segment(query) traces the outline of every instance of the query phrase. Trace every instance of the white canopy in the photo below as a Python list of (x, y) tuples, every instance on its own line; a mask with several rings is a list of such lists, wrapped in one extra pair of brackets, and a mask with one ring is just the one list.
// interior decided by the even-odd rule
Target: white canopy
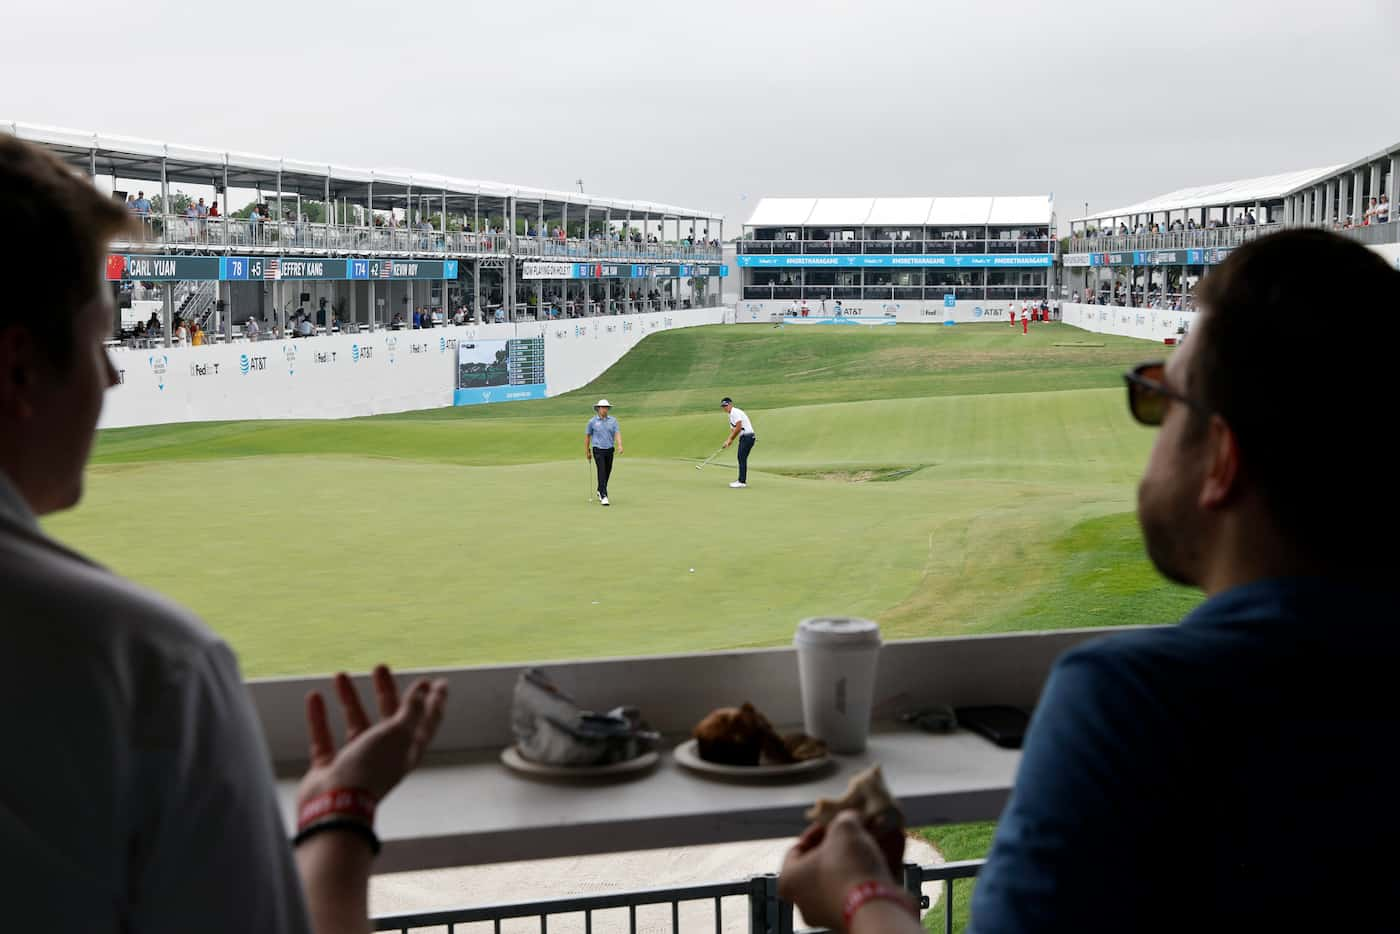
[[(479, 195), (585, 205), (597, 208), (610, 208), (617, 213), (646, 213), (684, 220), (694, 218), (703, 222), (723, 220), (719, 213), (643, 201), (617, 199), (476, 180), (398, 169), (367, 169), (235, 151), (224, 151), (92, 132), (4, 121), (0, 121), (0, 130), (27, 140), (72, 153), (94, 152), (99, 156), (120, 155), (124, 165), (149, 167), (163, 158), (203, 174), (206, 167), (212, 181), (216, 170), (245, 171), (362, 182), (386, 183), (431, 193), (444, 192), (450, 195)], [(132, 178), (151, 177), (146, 173)]]
[(1053, 201), (1047, 196), (851, 198), (762, 198), (747, 222), (747, 227), (934, 226), (1036, 225), (1049, 227), (1053, 213)]
[(1131, 216), (1203, 208), (1253, 205), (1257, 202), (1275, 201), (1315, 181), (1332, 174), (1339, 167), (1333, 166), (1183, 188), (1133, 204), (1107, 211), (1097, 212), (1074, 221), (1102, 221)]

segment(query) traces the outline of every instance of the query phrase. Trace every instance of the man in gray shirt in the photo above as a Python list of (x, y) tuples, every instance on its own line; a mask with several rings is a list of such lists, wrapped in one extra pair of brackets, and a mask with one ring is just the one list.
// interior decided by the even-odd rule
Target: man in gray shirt
[(118, 380), (103, 346), (116, 317), (102, 271), (109, 240), (130, 222), (124, 209), (45, 150), (0, 134), (0, 250), (51, 287), (40, 314), (21, 302), (0, 303), (0, 702), (7, 712), (5, 765), (0, 770), (0, 876), (7, 892), (6, 927), (18, 930), (304, 934), (368, 930), (367, 881), (378, 842), (372, 830), (374, 807), (419, 760), (442, 716), (447, 685), (418, 680), (401, 700), (388, 669), (378, 668), (374, 678), (382, 720), (372, 725), (347, 677), (338, 675), (336, 686), (348, 728), (345, 745), (336, 750), (320, 693), (307, 697), (311, 766), (300, 786), (297, 847), (289, 847), (279, 811), (271, 762), (232, 651), (192, 613), (111, 573), (45, 535), (35, 517), (76, 505), (105, 391)]
[(610, 402), (605, 398), (600, 400), (594, 405), (595, 416), (590, 419), (586, 428), (586, 457), (597, 465), (597, 492), (601, 506), (609, 506), (608, 484), (613, 465), (614, 453), (622, 454), (622, 438), (617, 420), (610, 415)]

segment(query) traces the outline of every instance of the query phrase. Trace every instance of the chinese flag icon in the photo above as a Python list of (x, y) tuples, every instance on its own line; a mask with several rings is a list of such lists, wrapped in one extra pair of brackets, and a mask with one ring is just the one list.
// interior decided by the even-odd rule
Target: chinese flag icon
[(106, 265), (106, 280), (122, 280), (125, 269), (125, 256), (119, 255), (108, 255)]

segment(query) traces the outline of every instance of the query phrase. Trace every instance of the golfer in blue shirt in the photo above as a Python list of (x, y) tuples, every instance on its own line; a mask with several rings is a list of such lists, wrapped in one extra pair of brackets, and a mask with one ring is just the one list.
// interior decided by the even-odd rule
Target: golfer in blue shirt
[(596, 464), (598, 482), (597, 489), (600, 505), (609, 507), (608, 484), (613, 464), (614, 452), (620, 456), (623, 452), (623, 440), (617, 420), (609, 415), (611, 403), (605, 398), (600, 400), (594, 405), (595, 415), (588, 422), (586, 432), (586, 457)]

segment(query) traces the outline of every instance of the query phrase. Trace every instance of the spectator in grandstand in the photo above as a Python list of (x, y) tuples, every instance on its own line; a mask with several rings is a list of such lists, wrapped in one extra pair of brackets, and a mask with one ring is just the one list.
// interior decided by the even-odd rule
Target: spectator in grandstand
[(186, 345), (188, 337), (188, 332), (187, 327), (184, 321), (181, 317), (177, 316), (174, 320), (173, 345), (178, 347)]
[[(0, 773), (0, 836), (6, 891), (23, 894), (6, 905), (6, 926), (19, 930), (91, 931), (316, 932), (367, 930), (367, 881), (378, 842), (372, 831), (373, 806), (415, 766), (436, 730), (445, 702), (446, 684), (417, 681), (402, 701), (386, 668), (374, 674), (384, 720), (372, 727), (348, 678), (335, 682), (350, 729), (344, 747), (335, 750), (322, 697), (307, 698), (311, 764), (299, 791), (299, 809), (337, 819), (307, 821), (293, 852), (286, 839), (267, 748), (232, 651), (193, 614), (112, 574), (50, 538), (36, 519), (77, 503), (104, 393), (118, 378), (102, 346), (114, 313), (101, 268), (109, 241), (129, 224), (129, 214), (50, 153), (11, 137), (0, 137), (0, 211), (13, 225), (0, 235), (6, 257), (53, 286), (41, 315), (29, 316), (14, 302), (0, 308), (0, 591), (4, 596), (4, 625), (0, 626), (0, 699), (6, 708), (6, 761)], [(353, 790), (354, 810), (339, 807), (332, 793)]]
[[(1138, 490), (1138, 514), (1149, 557), (1166, 578), (1203, 589), (1208, 598), (1179, 624), (1091, 640), (1062, 657), (1050, 674), (1027, 734), (1017, 779), (973, 895), (972, 932), (1167, 931), (1178, 925), (1160, 912), (1180, 886), (1179, 866), (1195, 860), (1191, 901), (1203, 928), (1222, 931), (1298, 929), (1296, 881), (1280, 870), (1280, 856), (1315, 829), (1319, 802), (1352, 801), (1367, 817), (1327, 821), (1328, 848), (1348, 858), (1309, 866), (1310, 885), (1347, 894), (1329, 903), (1327, 928), (1370, 931), (1393, 912), (1389, 890), (1400, 811), (1392, 806), (1394, 773), (1376, 738), (1391, 729), (1391, 686), (1400, 640), (1394, 620), (1390, 541), (1400, 507), (1363, 484), (1335, 485), (1318, 496), (1317, 478), (1374, 475), (1391, 461), (1389, 436), (1376, 429), (1376, 408), (1362, 401), (1388, 397), (1390, 350), (1382, 341), (1359, 344), (1346, 329), (1315, 326), (1318, 307), (1358, 307), (1400, 291), (1400, 273), (1361, 244), (1321, 231), (1297, 229), (1254, 240), (1230, 253), (1200, 284), (1201, 310), (1191, 336), (1166, 363), (1144, 364), (1127, 375), (1130, 410), (1137, 421), (1159, 430)], [(893, 885), (877, 846), (855, 818), (825, 831), (809, 831), (786, 860), (778, 891), (797, 903), (809, 925), (836, 925), (857, 884)], [(917, 914), (859, 907), (862, 929), (917, 934)], [(1280, 386), (1278, 363), (1294, 356), (1299, 332), (1308, 333), (1308, 359)], [(1302, 267), (1328, 271), (1301, 281)], [(1304, 683), (1311, 703), (1297, 704)]]
[(304, 314), (300, 314), (296, 322), (295, 329), (295, 334), (299, 337), (311, 337), (314, 333), (314, 327), (310, 317)]
[(243, 334), (250, 340), (257, 340), (260, 332), (260, 326), (256, 317), (249, 316), (244, 323)]

